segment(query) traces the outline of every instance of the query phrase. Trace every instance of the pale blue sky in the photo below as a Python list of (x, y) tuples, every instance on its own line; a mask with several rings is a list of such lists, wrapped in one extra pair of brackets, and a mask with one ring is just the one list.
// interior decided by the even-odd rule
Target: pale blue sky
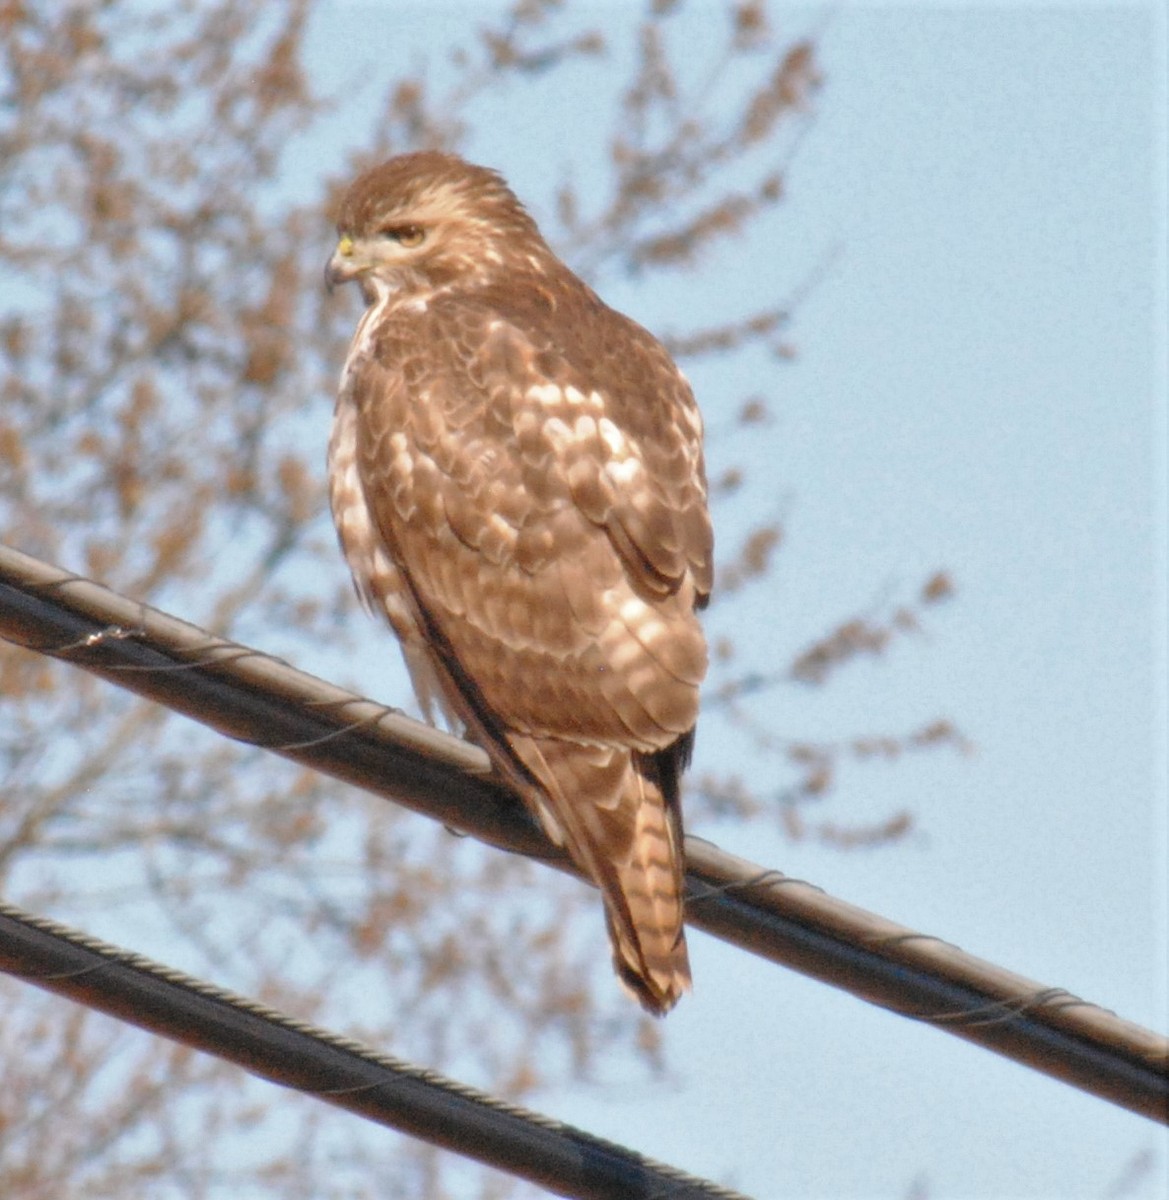
[[(959, 596), (888, 659), (854, 666), (823, 692), (778, 692), (771, 716), (784, 733), (819, 737), (911, 729), (940, 713), (951, 716), (978, 747), (971, 758), (937, 754), (852, 775), (835, 815), (861, 821), (909, 806), (921, 832), (898, 848), (847, 854), (786, 842), (770, 824), (698, 831), (741, 853), (1045, 983), (1065, 987), (1143, 1024), (1166, 1028), (1165, 609), (1164, 27), (1157, 5), (841, 5), (823, 26), (821, 114), (788, 176), (788, 202), (746, 242), (730, 243), (697, 274), (654, 289), (612, 280), (604, 294), (653, 329), (674, 329), (715, 303), (732, 313), (784, 299), (812, 265), (834, 251), (833, 269), (797, 313), (794, 365), (749, 355), (732, 371), (690, 370), (710, 423), (745, 392), (765, 392), (777, 416), (764, 437), (712, 446), (712, 468), (745, 455), (774, 486), (720, 512), (719, 538), (729, 547), (759, 510), (785, 512), (789, 536), (773, 581), (734, 609), (735, 632), (775, 665), (885, 590), (908, 594), (937, 566), (953, 572)], [(920, 1176), (931, 1198), (1104, 1197), (1135, 1154), (1152, 1152), (1156, 1164), (1132, 1196), (1163, 1196), (1169, 1155), (1163, 1129), (1044, 1077), (694, 934), (695, 992), (664, 1025), (674, 1077), (539, 1097), (546, 1111), (759, 1197), (903, 1197)], [(487, 6), (403, 4), (384, 46), (369, 38), (386, 8), (340, 2), (312, 30), (311, 57), (326, 88), (359, 74), (362, 64), (407, 65)], [(516, 116), (505, 100), (467, 151), (502, 170), (536, 209), (552, 162), (573, 165), (574, 136), (592, 117), (585, 73), (561, 97)], [(366, 90), (329, 120), (353, 138), (377, 96)], [(704, 726), (698, 766), (719, 766), (732, 745)], [(289, 172), (341, 166), (312, 138)], [(370, 664), (368, 690), (400, 703), (393, 684)], [(684, 26), (700, 38), (714, 6), (692, 5)], [(793, 33), (822, 21), (811, 9), (789, 9)]]

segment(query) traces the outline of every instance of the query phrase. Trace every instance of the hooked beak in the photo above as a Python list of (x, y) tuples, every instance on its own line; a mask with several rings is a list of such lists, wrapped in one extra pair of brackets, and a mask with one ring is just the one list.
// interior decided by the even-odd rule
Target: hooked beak
[(349, 235), (344, 235), (340, 239), (334, 252), (325, 268), (324, 279), (327, 291), (331, 294), (338, 285), (358, 278), (365, 268), (355, 260), (355, 243)]

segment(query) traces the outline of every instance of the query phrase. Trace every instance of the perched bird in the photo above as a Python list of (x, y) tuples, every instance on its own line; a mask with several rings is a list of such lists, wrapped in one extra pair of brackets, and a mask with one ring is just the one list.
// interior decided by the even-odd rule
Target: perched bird
[(660, 343), (638, 324), (608, 307), (557, 258), (500, 174), (445, 153), (421, 152), (398, 156), (358, 177), (342, 202), (326, 283), (358, 282), (366, 304), (342, 372), (329, 449), (330, 503), (345, 556), (366, 606), (386, 616), (399, 639), (419, 702), (431, 720), (437, 707), (487, 751), (496, 769), (602, 893), (617, 973), (649, 1012), (665, 1014), (691, 984), (682, 920), (683, 856), (679, 785), (690, 756), (708, 654), (696, 614), (711, 593), (712, 548), (699, 412), (687, 382)]

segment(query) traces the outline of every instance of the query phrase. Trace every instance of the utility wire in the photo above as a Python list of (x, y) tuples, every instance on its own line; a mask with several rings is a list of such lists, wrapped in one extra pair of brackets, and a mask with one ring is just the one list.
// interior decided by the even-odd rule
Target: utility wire
[(745, 1200), (740, 1193), (694, 1177), (576, 1129), (313, 1026), (42, 917), (0, 900), (0, 969), (30, 983), (235, 1064), (253, 1074), (537, 1184), (559, 1196), (596, 1200)]
[[(257, 745), (408, 806), (501, 848), (540, 858), (561, 870), (577, 872), (544, 837), (515, 798), (490, 779), (487, 755), (479, 749), (288, 666), (16, 551), (0, 546), (0, 637), (59, 658), (177, 710), (231, 737)], [(1169, 1040), (1057, 988), (1046, 987), (965, 953), (953, 945), (887, 921), (780, 873), (729, 855), (699, 838), (686, 841), (688, 903), (686, 921), (733, 944), (882, 1006), (978, 1044), (1153, 1120), (1169, 1124)]]

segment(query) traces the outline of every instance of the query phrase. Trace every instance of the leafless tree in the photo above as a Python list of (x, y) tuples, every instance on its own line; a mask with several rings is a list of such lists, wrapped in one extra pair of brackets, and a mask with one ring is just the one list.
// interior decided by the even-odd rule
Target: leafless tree
[[(526, 114), (559, 78), (587, 65), (603, 119), (574, 158), (596, 166), (548, 175), (544, 195), (526, 195), (553, 241), (586, 278), (639, 286), (701, 270), (711, 254), (783, 204), (789, 164), (813, 121), (819, 78), (814, 41), (787, 38), (760, 3), (729, 3), (718, 35), (680, 60), (668, 1), (600, 30), (551, 0), (528, 0), (431, 49), (432, 61), (386, 81), (378, 119), (329, 151), (309, 192), (288, 187), (288, 153), (346, 98), (318, 95), (306, 66), (313, 0), (12, 1), (0, 10), (0, 538), (346, 683), (346, 658), (371, 638), (394, 660), (390, 639), (357, 616), (323, 502), (323, 441), (334, 380), (355, 314), (342, 303), (326, 305), (319, 283), (337, 194), (360, 165), (421, 145), (474, 151), (484, 111)], [(610, 983), (597, 908), (576, 886), (197, 728), (31, 653), (0, 646), (0, 884), (17, 899), (269, 1000), (513, 1096), (595, 1070), (600, 1054), (624, 1048), (660, 1069), (659, 1027), (638, 1016)], [(10, 983), (0, 981), (0, 1193), (7, 1197), (271, 1194), (320, 1198), (365, 1195), (376, 1147), (378, 1195), (444, 1196), (455, 1166), (402, 1141), (389, 1174), (384, 1147), (336, 1115)], [(769, 577), (784, 527), (769, 516), (725, 560), (710, 629), (716, 653), (708, 711), (773, 756), (768, 788), (700, 764), (689, 800), (692, 825), (713, 814), (774, 821), (848, 845), (901, 836), (912, 818), (901, 812), (871, 830), (808, 809), (826, 801), (839, 763), (961, 741), (947, 720), (833, 744), (777, 731), (760, 702), (777, 688), (817, 687), (851, 658), (882, 653), (952, 589), (940, 571), (916, 593), (842, 623), (772, 676), (739, 665), (735, 601)], [(794, 299), (808, 280), (792, 280), (791, 296), (756, 312), (711, 312), (668, 335), (681, 361), (713, 371), (746, 352), (766, 356), (780, 385)], [(772, 396), (703, 396), (720, 460), (732, 464), (737, 433), (766, 426)], [(759, 512), (775, 512), (774, 485), (728, 465), (713, 480), (717, 498), (762, 488)], [(466, 1186), (497, 1196), (507, 1185), (485, 1174)]]

